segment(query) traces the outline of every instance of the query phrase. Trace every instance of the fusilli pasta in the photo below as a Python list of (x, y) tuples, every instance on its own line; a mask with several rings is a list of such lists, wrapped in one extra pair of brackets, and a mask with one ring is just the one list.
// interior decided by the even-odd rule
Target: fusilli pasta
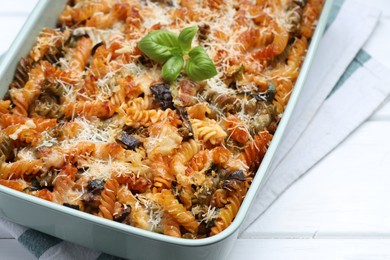
[[(28, 56), (21, 59), (16, 67), (14, 78), (4, 99), (0, 101), (0, 185), (100, 217), (146, 230), (180, 238), (201, 238), (216, 235), (226, 229), (233, 221), (268, 148), (296, 81), (324, 1), (268, 0), (247, 1), (197, 0), (165, 1), (143, 0), (81, 0), (69, 1), (60, 16), (57, 28), (43, 28)], [(198, 28), (192, 44), (200, 46), (216, 68), (217, 75), (206, 80), (194, 81), (185, 66), (181, 66), (177, 78), (168, 83), (162, 75), (164, 65), (151, 59), (138, 47), (141, 40), (152, 31), (163, 30), (176, 34), (191, 26)], [(192, 55), (185, 51), (184, 59), (187, 64)], [(168, 53), (181, 54), (179, 50), (167, 48)]]

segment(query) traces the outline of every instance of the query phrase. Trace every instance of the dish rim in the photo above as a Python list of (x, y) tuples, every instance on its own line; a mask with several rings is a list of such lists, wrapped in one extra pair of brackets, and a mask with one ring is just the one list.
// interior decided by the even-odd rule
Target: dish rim
[[(327, 22), (334, 0), (326, 0), (325, 2), (313, 36), (306, 54), (305, 59), (300, 71), (289, 101), (266, 153), (259, 168), (256, 172), (255, 176), (234, 220), (227, 228), (220, 233), (210, 237), (191, 240), (190, 239), (176, 238), (116, 222), (92, 215), (88, 213), (79, 211), (17, 191), (7, 187), (0, 185), (0, 193), (5, 195), (12, 196), (18, 199), (47, 208), (49, 210), (54, 210), (60, 213), (83, 219), (94, 224), (101, 225), (111, 229), (131, 235), (142, 236), (143, 238), (182, 246), (197, 247), (214, 244), (226, 239), (233, 234), (239, 229), (248, 213), (257, 193), (260, 189), (266, 175), (279, 145), (283, 137), (302, 90), (308, 73), (312, 63), (322, 35), (326, 28)], [(23, 41), (40, 18), (40, 15), (52, 0), (39, 0), (37, 4), (31, 13), (8, 50), (4, 54), (0, 56), (0, 78), (4, 78), (9, 70), (10, 65), (18, 55), (18, 50), (23, 47)]]

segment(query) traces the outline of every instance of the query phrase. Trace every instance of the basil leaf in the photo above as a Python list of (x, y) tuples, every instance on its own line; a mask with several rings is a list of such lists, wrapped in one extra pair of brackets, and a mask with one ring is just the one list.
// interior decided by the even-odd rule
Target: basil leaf
[(178, 38), (174, 33), (163, 30), (157, 30), (151, 32), (142, 39), (138, 44), (138, 48), (144, 53), (151, 59), (155, 61), (162, 62), (166, 61), (173, 56), (173, 53), (183, 52), (180, 50)]
[(182, 30), (178, 38), (179, 42), (181, 47), (184, 52), (188, 52), (191, 48), (192, 43), (193, 39), (196, 34), (198, 30), (198, 27), (196, 26), (192, 26), (194, 27), (188, 27)]
[(169, 58), (167, 62), (163, 65), (162, 70), (162, 75), (165, 81), (170, 82), (174, 81), (178, 76), (183, 68), (184, 60), (182, 56), (171, 56), (173, 57)]
[(200, 81), (211, 78), (212, 77), (218, 74), (215, 66), (213, 62), (209, 57), (206, 52), (201, 46), (198, 46), (194, 48), (189, 52), (190, 59), (187, 62), (185, 70), (187, 74), (190, 78), (191, 79), (195, 81)]

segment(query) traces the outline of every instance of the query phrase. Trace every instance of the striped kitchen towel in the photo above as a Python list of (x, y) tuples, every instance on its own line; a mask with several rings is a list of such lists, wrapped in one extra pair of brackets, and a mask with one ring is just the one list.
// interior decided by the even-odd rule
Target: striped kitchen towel
[[(337, 0), (335, 4), (330, 21), (330, 25), (323, 37), (300, 98), (289, 124), (284, 138), (279, 147), (269, 171), (241, 229), (241, 237), (244, 237), (250, 233), (249, 228), (266, 210), (280, 196), (298, 179), (319, 161), (331, 151), (362, 123), (383, 103), (390, 93), (389, 77), (390, 71), (375, 60), (362, 48), (376, 27), (380, 16), (379, 11), (353, 0)], [(337, 13), (337, 19), (333, 19)]]
[[(337, 0), (330, 21), (333, 21), (323, 38), (312, 70), (305, 85), (301, 100), (297, 105), (295, 113), (289, 126), (290, 131), (282, 143), (277, 157), (252, 207), (244, 224), (241, 235), (245, 236), (245, 230), (250, 230), (250, 225), (293, 183), (312, 166), (335, 147), (381, 105), (390, 92), (386, 85), (389, 81), (382, 75), (390, 75), (385, 69), (361, 49), (375, 27), (379, 17), (379, 13), (371, 8), (366, 8), (352, 0)], [(121, 259), (103, 253), (85, 248), (10, 222), (0, 218), (0, 226), (7, 230), (38, 259)], [(364, 95), (364, 106), (361, 102), (364, 88), (373, 88), (369, 95)], [(337, 133), (323, 122), (330, 121), (337, 127)], [(318, 137), (327, 138), (325, 143), (316, 141)], [(309, 153), (310, 149), (317, 149), (314, 155)], [(302, 164), (296, 164), (298, 154)]]

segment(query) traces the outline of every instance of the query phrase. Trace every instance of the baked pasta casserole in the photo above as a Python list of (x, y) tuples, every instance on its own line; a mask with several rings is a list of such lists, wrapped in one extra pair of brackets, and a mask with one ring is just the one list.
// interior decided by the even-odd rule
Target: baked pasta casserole
[(28, 56), (21, 58), (8, 92), (0, 103), (0, 184), (25, 193), (81, 211), (143, 229), (180, 238), (202, 238), (215, 235), (227, 228), (235, 217), (259, 166), (281, 118), (296, 80), (324, 1), (318, 0), (74, 0), (68, 2), (60, 16), (56, 28), (43, 28)]

